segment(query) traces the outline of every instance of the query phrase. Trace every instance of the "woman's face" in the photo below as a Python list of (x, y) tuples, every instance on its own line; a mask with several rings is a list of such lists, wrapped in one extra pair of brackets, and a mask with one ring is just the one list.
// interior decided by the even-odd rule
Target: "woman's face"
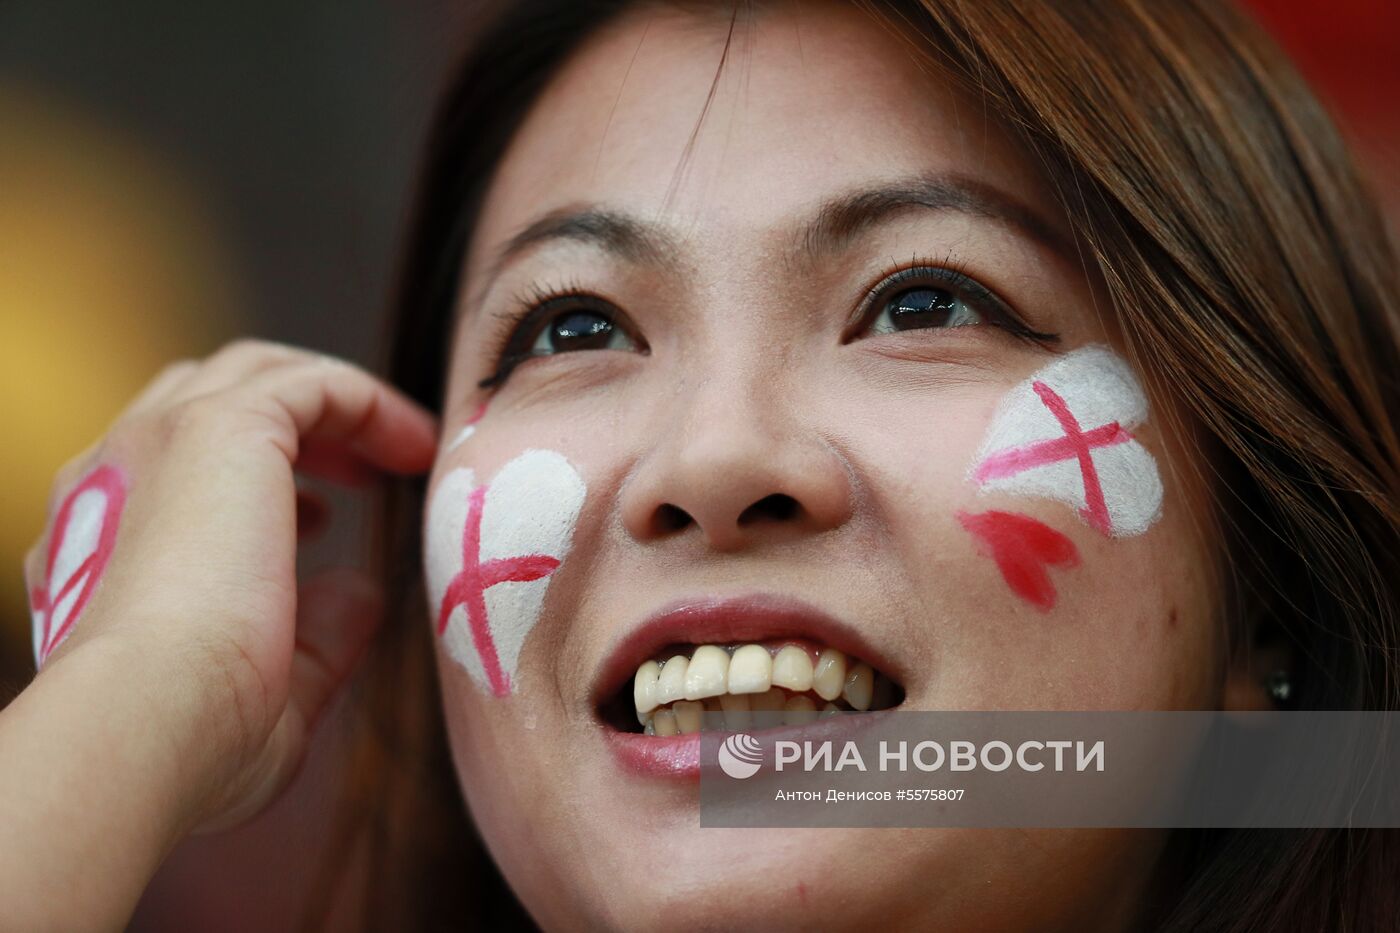
[[(1016, 431), (1055, 412), (1026, 382), (1085, 346), (1119, 347), (1108, 304), (1031, 157), (866, 15), (842, 5), (773, 7), (738, 25), (700, 132), (693, 134), (724, 52), (729, 19), (655, 8), (625, 14), (563, 64), (513, 140), (491, 184), (466, 262), (441, 451), (430, 489), (428, 564), (446, 716), (462, 789), (493, 853), (524, 902), (548, 925), (772, 929), (879, 916), (981, 929), (1114, 926), (1143, 893), (1162, 840), (1151, 834), (1104, 831), (700, 829), (695, 778), (687, 706), (659, 705), (648, 736), (630, 715), (637, 669), (680, 654), (691, 692), (728, 711), (799, 696), (859, 707), (865, 688), (842, 679), (830, 647), (872, 666), (875, 704), (915, 709), (1183, 709), (1220, 707), (1227, 686), (1195, 453), (1157, 393), (1145, 422), (1133, 423), (1131, 392), (1091, 365), (1045, 379), (1074, 415), (1100, 479), (1085, 477), (1065, 423), (1039, 438)], [(1011, 444), (1058, 466), (1040, 486), (1003, 480), (1039, 475), (996, 452)], [(521, 325), (510, 317), (552, 294), (593, 296), (549, 302)], [(1110, 412), (1131, 434), (1110, 438), (1094, 412)], [(796, 648), (769, 673), (753, 643), (773, 661), (785, 644)], [(783, 693), (760, 692), (763, 676), (790, 684)], [(656, 699), (656, 669), (646, 669), (643, 694)]]

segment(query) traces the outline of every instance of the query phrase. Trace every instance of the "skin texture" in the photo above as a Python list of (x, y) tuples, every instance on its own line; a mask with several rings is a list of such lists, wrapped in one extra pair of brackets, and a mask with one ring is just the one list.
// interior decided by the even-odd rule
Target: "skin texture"
[[(1102, 290), (1081, 264), (1050, 190), (979, 105), (920, 68), (891, 34), (854, 9), (812, 4), (774, 7), (739, 23), (726, 69), (684, 172), (676, 173), (719, 64), (729, 19), (659, 8), (625, 14), (564, 63), (514, 139), (493, 181), (468, 255), (436, 478), (461, 465), (487, 478), (527, 446), (559, 450), (578, 468), (589, 488), (570, 555), (553, 577), (543, 616), (523, 647), (514, 696), (491, 698), (438, 648), (446, 712), (460, 784), (493, 852), (524, 902), (547, 927), (640, 928), (661, 915), (670, 929), (853, 927), (873, 916), (950, 929), (1122, 929), (1150, 892), (1163, 839), (1154, 833), (1097, 831), (700, 830), (694, 786), (624, 773), (608, 752), (588, 691), (611, 650), (652, 611), (680, 597), (768, 593), (799, 595), (859, 628), (893, 663), (911, 709), (1190, 709), (1261, 703), (1244, 661), (1227, 669), (1215, 603), (1217, 561), (1191, 443), (1164, 397), (1134, 433), (1157, 459), (1165, 488), (1163, 519), (1137, 538), (1106, 539), (1054, 501), (977, 493), (965, 476), (1002, 394), (1059, 354), (1090, 343), (1118, 345)], [(816, 259), (795, 250), (798, 228), (825, 198), (896, 177), (952, 175), (1000, 190), (1045, 220), (1061, 250), (1004, 221), (953, 210), (904, 212)], [(851, 323), (864, 291), (914, 256), (952, 263), (1004, 298), (1033, 329), (1061, 335), (1048, 350), (990, 325), (869, 335)], [(533, 287), (583, 289), (615, 303), (648, 350), (594, 349), (527, 360), (495, 389), (471, 439), (449, 451), (446, 446), (489, 395), (475, 384), (494, 372), (504, 335), (499, 317)], [(1031, 516), (1069, 537), (1081, 559), (1077, 569), (1054, 571), (1057, 605), (1048, 615), (1017, 598), (956, 516), (995, 508)], [(592, 244), (556, 240), (533, 246), (488, 279), (499, 246), (545, 212), (588, 205), (628, 211), (671, 228), (679, 243), (668, 264), (617, 257)], [(739, 520), (750, 504), (780, 492), (799, 504), (791, 516)], [(661, 518), (677, 508), (693, 519), (678, 529)]]

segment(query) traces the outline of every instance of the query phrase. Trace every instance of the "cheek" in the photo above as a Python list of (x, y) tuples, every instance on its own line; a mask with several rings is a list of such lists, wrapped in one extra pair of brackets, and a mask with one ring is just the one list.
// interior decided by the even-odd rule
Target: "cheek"
[(440, 647), (437, 662), (448, 740), (458, 785), (474, 823), (499, 867), (525, 902), (572, 905), (571, 896), (582, 888), (580, 880), (569, 873), (578, 862), (570, 856), (550, 857), (539, 835), (553, 827), (575, 827), (581, 816), (597, 808), (595, 784), (560, 779), (559, 736), (533, 714), (513, 715), (480, 689), (458, 663)]
[(1199, 551), (1183, 545), (1190, 532), (1166, 520), (1150, 538), (1124, 542), (1107, 542), (1083, 535), (1083, 567), (1060, 581), (1062, 599), (1056, 612), (1059, 630), (1035, 632), (1034, 650), (1040, 654), (1044, 688), (1060, 707), (1077, 701), (1092, 708), (1213, 708), (1217, 685), (1217, 618), (1208, 595), (1211, 590)]
[[(939, 424), (938, 445), (918, 451), (917, 484), (906, 484), (906, 553), (914, 556), (910, 568), (939, 641), (928, 652), (940, 675), (932, 679), (934, 709), (957, 702), (999, 708), (1210, 706), (1214, 627), (1205, 555), (1185, 508), (1169, 509), (1155, 457), (1135, 434), (1148, 418), (1146, 398), (1127, 364), (1103, 347), (1089, 347), (1064, 355), (1014, 388), (980, 417), (945, 419)], [(900, 470), (915, 468), (908, 455)]]
[(562, 453), (531, 447), (515, 455), (488, 475), (466, 466), (442, 468), (430, 495), (425, 525), (424, 553), (433, 626), (447, 653), (481, 690), (499, 699), (513, 694), (522, 648), (541, 617), (552, 579), (568, 555), (587, 490), (581, 475)]
[(456, 451), (476, 434), (478, 424), (486, 413), (490, 399), (483, 399), (451, 437), (446, 442), (443, 453), (450, 455)]
[(926, 708), (1055, 709), (1214, 708), (1218, 674), (1217, 621), (1209, 598), (1210, 582), (1198, 549), (1181, 546), (1189, 531), (1165, 520), (1149, 538), (1113, 542), (1064, 520), (1063, 511), (1046, 504), (1029, 504), (1010, 514), (1010, 530), (994, 524), (988, 534), (1012, 539), (988, 545), (962, 525), (969, 513), (946, 519), (942, 531), (929, 534), (948, 543), (948, 553), (929, 562), (918, 584), (927, 618), (919, 622), (931, 636), (926, 650), (931, 694), (921, 699)]
[[(514, 814), (530, 811), (515, 798), (521, 790), (519, 777), (528, 785), (535, 769), (522, 766), (518, 756), (503, 756), (503, 750), (518, 747), (521, 740), (520, 727), (510, 725), (511, 717), (490, 714), (495, 702), (477, 687), (458, 662), (450, 656), (444, 646), (438, 646), (437, 663), (448, 742), (459, 787), (482, 834), (495, 850), (501, 841), (515, 838)], [(512, 762), (508, 770), (501, 765), (506, 760)], [(505, 775), (516, 775), (518, 779), (511, 780)]]

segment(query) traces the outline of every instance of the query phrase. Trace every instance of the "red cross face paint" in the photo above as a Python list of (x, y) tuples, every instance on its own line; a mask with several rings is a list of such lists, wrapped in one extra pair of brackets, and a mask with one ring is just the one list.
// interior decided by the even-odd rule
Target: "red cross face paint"
[(579, 474), (561, 454), (547, 450), (527, 450), (507, 463), (487, 485), (477, 485), (471, 468), (455, 468), (441, 479), (429, 506), (425, 546), (429, 592), (437, 631), (451, 657), (466, 670), (477, 683), (499, 698), (510, 694), (523, 643), (539, 619), (550, 580), (566, 556), (587, 488)]
[(1144, 533), (1161, 515), (1163, 489), (1154, 458), (1129, 430), (1147, 420), (1147, 398), (1127, 363), (1103, 346), (1087, 346), (1064, 356), (1010, 390), (992, 422), (969, 477), (983, 490), (1054, 499), (1070, 504), (1089, 525), (1106, 536), (1130, 536)]
[(44, 567), (44, 580), (30, 594), (33, 629), (33, 646), (37, 665), (41, 666), (60, 643), (68, 636), (101, 579), (114, 547), (126, 492), (126, 483), (120, 470), (112, 466), (100, 466), (88, 474), (64, 499), (55, 518)]

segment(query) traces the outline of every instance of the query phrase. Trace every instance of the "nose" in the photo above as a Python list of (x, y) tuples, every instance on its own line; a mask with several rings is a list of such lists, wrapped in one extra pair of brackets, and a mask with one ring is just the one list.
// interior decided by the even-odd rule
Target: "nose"
[(661, 441), (646, 453), (623, 488), (620, 505), (624, 527), (639, 542), (697, 534), (710, 549), (736, 552), (766, 542), (788, 540), (836, 528), (851, 518), (852, 490), (849, 469), (836, 449), (776, 398), (788, 395), (771, 386), (750, 388), (715, 380), (691, 395), (679, 425), (672, 419)]

